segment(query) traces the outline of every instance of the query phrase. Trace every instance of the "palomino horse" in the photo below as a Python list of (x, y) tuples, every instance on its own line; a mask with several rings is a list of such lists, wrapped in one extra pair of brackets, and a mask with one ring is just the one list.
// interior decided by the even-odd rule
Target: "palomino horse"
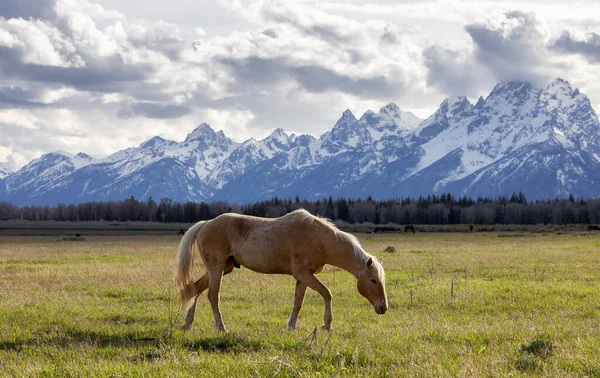
[[(294, 307), (287, 324), (289, 330), (295, 329), (298, 314), (301, 308), (307, 287), (316, 291), (324, 298), (325, 306), (323, 330), (330, 330), (332, 319), (331, 303), (332, 297), (330, 290), (315, 276), (328, 264), (341, 268), (353, 274), (357, 279), (358, 292), (370, 301), (378, 315), (385, 313), (388, 307), (385, 286), (385, 274), (380, 262), (364, 251), (355, 237), (338, 229), (326, 220), (312, 215), (304, 210), (297, 210), (282, 217), (274, 219), (261, 218), (230, 213), (221, 215), (210, 221), (202, 221), (191, 227), (182, 238), (176, 260), (175, 276), (180, 288), (183, 306), (191, 302), (183, 329), (189, 329), (194, 319), (195, 309), (199, 295), (208, 288), (208, 295), (214, 315), (215, 325), (219, 331), (225, 331), (219, 307), (219, 294), (222, 277), (240, 265), (259, 273), (292, 275), (296, 280)], [(192, 248), (195, 241), (207, 271), (199, 280), (192, 282), (193, 253)]]

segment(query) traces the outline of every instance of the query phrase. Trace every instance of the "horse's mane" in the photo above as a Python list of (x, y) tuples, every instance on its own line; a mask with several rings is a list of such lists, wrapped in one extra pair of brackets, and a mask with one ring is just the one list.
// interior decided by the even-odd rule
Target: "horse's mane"
[(284, 216), (286, 218), (310, 225), (314, 222), (316, 222), (328, 228), (333, 234), (336, 239), (350, 243), (353, 247), (354, 254), (357, 259), (362, 259), (365, 261), (372, 256), (365, 252), (361, 246), (357, 238), (353, 235), (341, 230), (334, 224), (329, 219), (313, 215), (304, 209), (298, 209)]

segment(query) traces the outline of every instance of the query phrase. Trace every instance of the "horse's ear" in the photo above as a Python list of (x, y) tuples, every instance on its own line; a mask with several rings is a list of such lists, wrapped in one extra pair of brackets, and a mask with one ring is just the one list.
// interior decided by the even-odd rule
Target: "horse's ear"
[(373, 261), (372, 257), (371, 257), (367, 260), (366, 265), (368, 268), (372, 267), (373, 263)]
[(383, 257), (381, 256), (377, 258), (379, 259), (378, 260), (380, 264), (383, 264)]

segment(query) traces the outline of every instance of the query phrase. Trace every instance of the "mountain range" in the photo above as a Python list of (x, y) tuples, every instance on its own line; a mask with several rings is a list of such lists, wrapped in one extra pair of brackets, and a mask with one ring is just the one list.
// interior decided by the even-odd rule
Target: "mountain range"
[(544, 87), (539, 87), (527, 82), (503, 82), (496, 85), (487, 98), (480, 97), (474, 105), (465, 97), (449, 98), (443, 101), (433, 115), (423, 120), (391, 103), (377, 112), (367, 111), (358, 119), (347, 109), (332, 128), (318, 138), (308, 135), (290, 135), (279, 128), (263, 140), (250, 139), (239, 144), (206, 124), (199, 125), (180, 143), (155, 136), (134, 148), (129, 148), (103, 158), (95, 158), (84, 153), (72, 154), (61, 151), (46, 154), (15, 171), (10, 166), (0, 165), (0, 200), (20, 205), (33, 205), (95, 201), (120, 200), (133, 196), (138, 200), (169, 198), (178, 201), (224, 201), (246, 203), (273, 197), (317, 199), (325, 197), (377, 198), (382, 199), (450, 192), (457, 195), (494, 197), (521, 191), (530, 199), (565, 197), (572, 194), (578, 197), (591, 198), (600, 196), (600, 124), (587, 96), (561, 78)]

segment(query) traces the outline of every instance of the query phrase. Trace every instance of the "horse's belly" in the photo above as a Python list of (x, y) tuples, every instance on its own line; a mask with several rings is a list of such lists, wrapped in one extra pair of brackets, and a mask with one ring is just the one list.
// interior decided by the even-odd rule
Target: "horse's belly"
[(291, 274), (290, 262), (288, 256), (283, 256), (279, 254), (271, 253), (263, 253), (252, 256), (238, 254), (234, 254), (235, 259), (243, 266), (253, 271), (268, 274)]

